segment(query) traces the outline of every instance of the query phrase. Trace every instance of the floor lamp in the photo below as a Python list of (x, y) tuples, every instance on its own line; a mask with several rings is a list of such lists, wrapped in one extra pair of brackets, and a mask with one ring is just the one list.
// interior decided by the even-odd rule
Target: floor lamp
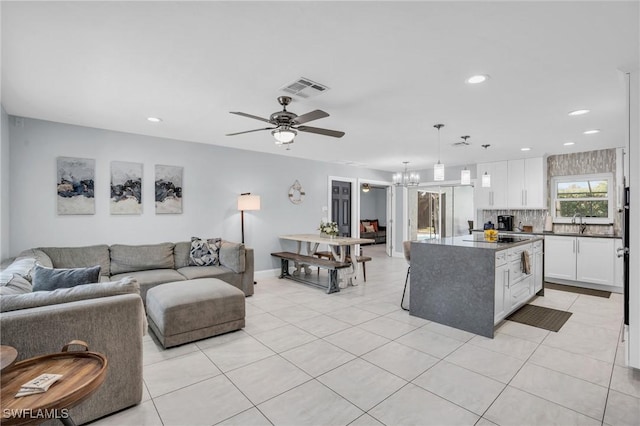
[(241, 193), (237, 200), (237, 208), (241, 213), (241, 228), (242, 242), (244, 245), (244, 211), (251, 211), (260, 210), (261, 207), (260, 196), (256, 195), (252, 195), (249, 193)]

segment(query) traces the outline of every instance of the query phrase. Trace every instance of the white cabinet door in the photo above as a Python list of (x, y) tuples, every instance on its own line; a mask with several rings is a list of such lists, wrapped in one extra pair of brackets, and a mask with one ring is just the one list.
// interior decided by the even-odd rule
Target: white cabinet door
[(583, 282), (606, 285), (613, 285), (614, 277), (614, 245), (615, 239), (609, 238), (576, 237), (577, 258), (576, 279)]
[(508, 162), (505, 161), (492, 163), (492, 175), (491, 179), (492, 199), (493, 203), (491, 208), (495, 209), (504, 209), (508, 208), (508, 196), (507, 192), (508, 178)]
[(613, 285), (622, 288), (624, 285), (624, 260), (622, 256), (618, 257), (619, 249), (623, 248), (622, 239), (615, 239), (614, 246), (615, 251), (614, 254), (614, 280)]
[(576, 237), (549, 236), (545, 236), (545, 253), (544, 257), (545, 267), (545, 277), (569, 280), (576, 280)]
[(524, 162), (524, 206), (528, 209), (547, 209), (546, 188), (546, 174), (545, 159), (541, 157), (525, 159)]
[(544, 257), (542, 247), (542, 241), (538, 241), (534, 243), (533, 255), (533, 262), (532, 267), (534, 275), (534, 287), (533, 292), (536, 293), (542, 289), (543, 283), (543, 267)]
[(510, 303), (509, 288), (508, 289), (509, 281), (509, 265), (506, 263), (496, 267), (495, 274), (495, 292), (494, 323), (497, 323), (503, 319), (510, 306), (505, 306)]
[[(506, 160), (501, 162), (485, 163), (479, 163), (477, 166), (477, 173), (478, 183), (474, 189), (474, 200), (476, 209), (503, 209), (507, 208), (507, 196), (508, 168)], [(491, 186), (487, 188), (482, 187), (481, 180), (485, 172), (490, 176)]]
[(526, 206), (525, 201), (525, 160), (508, 160), (508, 176), (507, 191), (508, 197), (507, 201), (509, 209), (521, 209)]

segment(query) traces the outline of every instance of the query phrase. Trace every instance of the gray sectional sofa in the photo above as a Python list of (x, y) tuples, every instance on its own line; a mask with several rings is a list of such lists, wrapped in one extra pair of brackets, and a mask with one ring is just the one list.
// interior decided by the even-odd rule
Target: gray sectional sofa
[[(87, 342), (91, 350), (104, 353), (109, 361), (109, 370), (105, 382), (91, 398), (70, 411), (76, 423), (85, 423), (139, 403), (142, 397), (143, 378), (142, 373), (142, 338), (147, 329), (147, 320), (143, 303), (148, 289), (163, 283), (206, 277), (218, 278), (242, 290), (246, 296), (253, 294), (253, 250), (236, 243), (223, 241), (219, 250), (221, 266), (188, 266), (191, 242), (167, 243), (137, 246), (117, 245), (100, 245), (88, 247), (48, 247), (23, 251), (2, 274), (3, 284), (0, 288), (0, 344), (14, 346), (19, 352), (18, 360), (60, 351), (65, 344), (76, 339)], [(101, 283), (82, 285), (45, 292), (31, 292), (30, 277), (36, 262), (44, 266), (58, 268), (75, 268), (101, 265)]]

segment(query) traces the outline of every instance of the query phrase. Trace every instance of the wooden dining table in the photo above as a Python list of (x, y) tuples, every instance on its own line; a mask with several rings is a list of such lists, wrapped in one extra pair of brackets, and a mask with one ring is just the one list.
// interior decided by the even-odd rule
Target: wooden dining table
[[(345, 237), (332, 237), (315, 234), (291, 234), (278, 236), (282, 240), (288, 240), (297, 242), (297, 253), (312, 256), (316, 253), (320, 244), (326, 244), (329, 248), (335, 261), (341, 262), (345, 262), (347, 257), (348, 252), (355, 254), (359, 252), (356, 251), (358, 244), (366, 244), (376, 242), (372, 239)], [(353, 279), (357, 275), (359, 266), (358, 262), (352, 262), (349, 268), (340, 269), (338, 272), (339, 275), (340, 287), (343, 288), (350, 284), (354, 286)], [(303, 267), (306, 274), (311, 274), (310, 268), (305, 265), (297, 265), (297, 269), (293, 274), (301, 274)], [(303, 251), (303, 246), (306, 251)]]

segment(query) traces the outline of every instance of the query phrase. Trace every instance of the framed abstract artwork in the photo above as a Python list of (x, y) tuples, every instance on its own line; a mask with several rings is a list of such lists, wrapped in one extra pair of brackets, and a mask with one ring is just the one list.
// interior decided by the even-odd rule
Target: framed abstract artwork
[(111, 164), (111, 183), (110, 210), (111, 214), (142, 214), (142, 179), (143, 167), (142, 163), (123, 162), (114, 160)]
[(182, 213), (182, 199), (183, 191), (182, 184), (183, 167), (177, 166), (155, 165), (155, 202), (156, 214), (178, 214)]
[(94, 182), (95, 178), (95, 160), (69, 157), (57, 157), (57, 213), (61, 215), (78, 215), (95, 214)]

